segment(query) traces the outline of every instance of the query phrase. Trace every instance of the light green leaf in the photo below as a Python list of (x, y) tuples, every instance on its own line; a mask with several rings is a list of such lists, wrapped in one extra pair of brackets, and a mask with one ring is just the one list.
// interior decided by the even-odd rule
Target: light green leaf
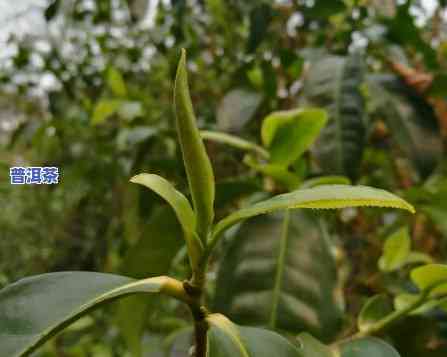
[(123, 100), (118, 110), (118, 113), (120, 117), (129, 121), (131, 121), (136, 118), (143, 115), (144, 113), (142, 103), (137, 101), (133, 101)]
[(206, 319), (209, 325), (208, 336), (208, 350), (207, 357), (270, 357), (274, 356), (279, 357), (301, 357), (302, 355), (298, 349), (286, 339), (280, 335), (268, 330), (250, 327), (242, 327), (233, 323), (223, 315), (219, 314), (211, 314)]
[(162, 292), (172, 279), (165, 277), (150, 278), (138, 281), (127, 277), (115, 275), (89, 272), (63, 272), (57, 273), (45, 274), (23, 279), (0, 290), (0, 356), (17, 357), (27, 355), (63, 328), (96, 306), (112, 299), (135, 293), (157, 293)]
[(221, 312), (237, 323), (241, 322), (253, 326), (264, 326), (293, 334), (306, 331), (325, 341), (331, 341), (340, 330), (342, 319), (342, 311), (339, 287), (337, 283), (337, 271), (335, 259), (331, 252), (330, 239), (324, 225), (313, 212), (297, 210), (287, 211), (253, 218), (242, 223), (221, 259), (220, 269), (217, 277), (214, 310)]
[(112, 90), (113, 94), (119, 97), (126, 97), (127, 95), (127, 89), (125, 84), (121, 73), (118, 69), (110, 66), (107, 72), (107, 83), (111, 90)]
[(328, 175), (330, 176), (323, 176), (310, 179), (309, 179), (305, 181), (301, 184), (300, 188), (310, 188), (323, 185), (335, 185), (333, 184), (350, 185), (352, 181), (348, 178), (344, 176)]
[(386, 240), (383, 249), (383, 253), (379, 260), (379, 268), (383, 271), (388, 272), (393, 271), (401, 267), (406, 264), (409, 254), (410, 254), (411, 244), (408, 227), (402, 227), (389, 236)]
[(257, 203), (252, 206), (244, 208), (231, 214), (217, 223), (213, 234), (215, 237), (219, 235), (228, 228), (241, 220), (280, 209), (295, 208), (330, 209), (363, 206), (388, 207), (403, 209), (414, 213), (414, 209), (412, 205), (395, 195), (387, 191), (366, 186), (334, 185), (323, 185), (312, 188), (302, 189), (272, 197), (273, 198)]
[(289, 190), (293, 190), (299, 187), (301, 180), (299, 176), (289, 171), (286, 166), (274, 164), (259, 164), (257, 160), (252, 157), (247, 155), (244, 159), (244, 163), (253, 169), (259, 172), (264, 175), (268, 176), (274, 179), (278, 183), (284, 186)]
[(235, 148), (242, 150), (259, 154), (262, 158), (269, 159), (269, 153), (263, 148), (256, 144), (233, 135), (227, 134), (222, 132), (206, 131), (200, 131), (201, 137), (206, 140), (209, 140), (217, 142), (228, 145)]
[(174, 95), (177, 129), (190, 189), (195, 211), (197, 218), (197, 230), (201, 239), (206, 239), (207, 233), (213, 221), (214, 215), (214, 198), (215, 192), (213, 171), (197, 126), (189, 92), (186, 65), (186, 53), (183, 49), (178, 66), (175, 82)]
[(273, 112), (264, 119), (262, 126), (261, 133), (263, 144), (270, 149), (272, 163), (287, 166), (297, 160), (312, 144), (316, 139), (327, 121), (327, 115), (325, 111), (320, 109), (309, 108), (307, 109), (299, 109), (284, 111)]
[(393, 311), (393, 307), (389, 299), (384, 295), (375, 295), (367, 300), (362, 308), (358, 318), (358, 327), (360, 331), (365, 331), (367, 330), (378, 321), (385, 317)]
[(196, 217), (191, 207), (189, 202), (183, 194), (178, 191), (165, 179), (157, 175), (142, 173), (131, 178), (131, 182), (140, 184), (147, 187), (155, 192), (168, 202), (173, 209), (183, 229), (185, 239), (187, 244), (192, 266), (196, 267), (202, 251), (202, 245), (195, 232), (196, 222)]
[[(410, 306), (420, 299), (420, 294), (415, 294), (403, 293), (398, 295), (394, 299), (394, 306), (396, 310), (403, 310)], [(441, 299), (442, 300), (430, 300), (423, 304), (419, 307), (409, 312), (409, 315), (414, 315), (423, 314), (445, 303), (445, 300)]]
[(421, 263), (429, 264), (433, 263), (433, 258), (427, 254), (423, 253), (424, 252), (411, 251), (407, 257), (405, 264), (423, 264)]
[(91, 121), (92, 125), (97, 125), (103, 123), (107, 119), (118, 111), (123, 103), (123, 100), (113, 99), (100, 99), (96, 104), (93, 110)]
[(410, 164), (414, 166), (422, 177), (427, 177), (435, 168), (443, 156), (442, 136), (436, 116), (430, 105), (421, 98), (415, 96), (401, 80), (398, 76), (370, 76), (368, 79), (368, 89), (371, 93), (370, 97), (377, 115), (384, 120), (386, 125), (390, 132), (393, 143), (398, 146), (400, 151), (409, 158)]
[(344, 342), (330, 347), (325, 345), (307, 333), (303, 333), (298, 336), (301, 346), (300, 352), (302, 357), (400, 357), (397, 351), (390, 345), (380, 339), (372, 337), (350, 340)]
[(422, 291), (429, 289), (431, 295), (438, 295), (447, 294), (447, 265), (437, 264), (429, 264), (413, 269), (410, 274), (413, 281), (418, 288)]

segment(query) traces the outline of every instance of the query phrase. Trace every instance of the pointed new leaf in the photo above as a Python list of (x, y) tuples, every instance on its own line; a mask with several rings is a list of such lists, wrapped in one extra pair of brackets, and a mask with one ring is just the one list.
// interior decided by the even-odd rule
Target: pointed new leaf
[(380, 320), (393, 311), (392, 305), (389, 299), (384, 295), (375, 295), (367, 300), (365, 304), (362, 308), (358, 318), (358, 327), (360, 331), (364, 331), (371, 327), (375, 323)]
[(162, 292), (174, 280), (166, 277), (159, 277), (140, 280), (136, 280), (122, 276), (90, 272), (63, 272), (39, 275), (21, 280), (0, 290), (0, 356), (16, 357), (28, 354), (47, 340), (56, 333), (91, 309), (109, 300), (133, 293), (155, 293)]
[(295, 161), (310, 147), (317, 137), (327, 121), (327, 115), (325, 111), (320, 109), (308, 108), (310, 109), (298, 109), (287, 111), (283, 111), (273, 112), (264, 119), (261, 131), (262, 140), (264, 145), (269, 148), (271, 155), (271, 161), (276, 164), (287, 166)]
[(209, 325), (208, 338), (209, 343), (207, 357), (269, 357), (273, 356), (280, 357), (302, 357), (298, 349), (286, 339), (280, 335), (268, 330), (256, 328), (239, 326), (233, 323), (223, 315), (219, 314), (211, 314), (206, 319)]
[(173, 209), (183, 229), (185, 238), (187, 244), (192, 266), (195, 267), (197, 262), (200, 257), (202, 249), (202, 246), (200, 241), (195, 233), (196, 222), (196, 218), (189, 202), (183, 194), (178, 191), (165, 179), (157, 175), (142, 173), (131, 178), (131, 182), (140, 184), (147, 187), (155, 192), (168, 202)]
[(379, 268), (383, 271), (390, 272), (388, 271), (393, 271), (401, 267), (405, 264), (410, 253), (411, 245), (409, 233), (407, 227), (403, 227), (398, 230), (389, 236), (385, 242), (383, 250), (383, 254), (379, 260)]
[(334, 185), (323, 185), (312, 188), (303, 189), (275, 196), (267, 200), (257, 203), (252, 206), (244, 208), (231, 214), (217, 223), (213, 234), (215, 238), (228, 228), (241, 220), (269, 212), (282, 209), (294, 208), (332, 209), (339, 208), (365, 206), (388, 207), (404, 209), (414, 213), (414, 208), (409, 203), (395, 195), (387, 191), (366, 186)]
[(413, 269), (411, 272), (411, 278), (418, 288), (422, 291), (429, 289), (432, 295), (443, 294), (447, 294), (447, 265), (437, 264), (429, 264)]
[(197, 229), (201, 238), (205, 240), (206, 235), (214, 217), (214, 176), (213, 171), (197, 126), (189, 92), (186, 65), (186, 53), (183, 49), (178, 66), (175, 82), (174, 97), (177, 129), (183, 156), (186, 171), (195, 211), (197, 218)]

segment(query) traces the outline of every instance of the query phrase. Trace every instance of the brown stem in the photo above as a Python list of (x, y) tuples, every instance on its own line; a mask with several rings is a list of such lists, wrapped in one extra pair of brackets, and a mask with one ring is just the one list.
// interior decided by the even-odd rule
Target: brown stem
[(184, 289), (190, 297), (192, 302), (189, 304), (194, 320), (194, 332), (195, 338), (194, 351), (194, 357), (206, 357), (207, 353), (207, 333), (208, 325), (205, 319), (208, 314), (208, 312), (203, 305), (203, 287), (205, 283), (205, 279), (199, 279), (200, 283), (200, 286), (193, 284), (188, 281), (183, 282)]
[(206, 357), (207, 353), (207, 331), (208, 327), (206, 322), (204, 318), (200, 320), (195, 322), (194, 326), (195, 330), (195, 357)]

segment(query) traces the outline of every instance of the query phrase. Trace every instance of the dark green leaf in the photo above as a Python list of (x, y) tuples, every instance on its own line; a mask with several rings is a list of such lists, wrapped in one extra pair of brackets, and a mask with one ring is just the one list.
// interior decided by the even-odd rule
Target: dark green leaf
[(306, 79), (304, 88), (306, 101), (311, 104), (326, 109), (329, 115), (329, 120), (322, 132), (314, 147), (315, 154), (321, 168), (325, 173), (346, 175), (352, 178), (356, 176), (362, 157), (365, 138), (365, 127), (364, 122), (365, 106), (360, 87), (362, 83), (364, 68), (362, 58), (357, 54), (347, 57), (327, 57), (315, 63), (311, 68)]
[(36, 348), (56, 333), (91, 309), (108, 300), (134, 293), (156, 293), (161, 291), (165, 283), (165, 277), (152, 278), (138, 281), (127, 277), (107, 274), (88, 272), (62, 272), (35, 276), (21, 280), (0, 290), (0, 356), (11, 357), (23, 356)]
[[(182, 245), (182, 240), (178, 238), (182, 235), (181, 228), (173, 211), (169, 207), (165, 206), (157, 209), (151, 217), (144, 229), (137, 243), (131, 247), (124, 258), (122, 271), (125, 275), (138, 279), (168, 274), (173, 259)], [(158, 298), (145, 296), (133, 296), (122, 299), (118, 304), (117, 315), (118, 324), (132, 352), (134, 357), (141, 356), (141, 339), (145, 323), (153, 310), (157, 305)]]
[(100, 99), (96, 104), (93, 110), (91, 121), (92, 124), (95, 125), (103, 123), (107, 119), (113, 115), (117, 113), (123, 103), (123, 100), (113, 99)]
[(270, 5), (266, 3), (263, 3), (253, 9), (250, 14), (250, 24), (249, 37), (247, 45), (247, 52), (250, 53), (254, 52), (264, 39), (267, 33), (268, 27), (273, 17), (273, 11)]
[(447, 74), (439, 74), (435, 76), (427, 94), (431, 96), (439, 97), (443, 98), (447, 98)]
[(400, 357), (399, 353), (390, 345), (384, 341), (377, 338), (371, 337), (366, 338), (358, 339), (341, 344), (338, 348), (341, 357)]
[(383, 254), (379, 260), (379, 268), (383, 271), (387, 271), (387, 272), (395, 270), (399, 268), (405, 264), (410, 253), (411, 246), (411, 242), (408, 230), (408, 227), (403, 227), (398, 230), (392, 234), (386, 239), (383, 250)]
[(45, 10), (44, 14), (46, 22), (50, 21), (56, 16), (60, 6), (60, 0), (52, 0)]
[(196, 224), (196, 217), (191, 207), (189, 202), (184, 195), (175, 189), (168, 181), (157, 175), (151, 174), (140, 174), (133, 177), (130, 181), (147, 187), (155, 192), (168, 202), (174, 211), (183, 229), (184, 237), (188, 247), (188, 251), (191, 261), (192, 267), (195, 268), (202, 252), (202, 244), (195, 232)]
[(411, 271), (411, 278), (418, 288), (422, 291), (430, 289), (432, 295), (441, 294), (447, 294), (447, 265), (439, 264), (429, 264), (424, 266), (418, 267)]
[(245, 222), (238, 231), (223, 258), (217, 281), (215, 309), (227, 315), (234, 321), (252, 325), (264, 326), (293, 333), (297, 333), (303, 330), (309, 331), (317, 337), (329, 340), (337, 333), (341, 322), (341, 308), (337, 299), (337, 276), (334, 258), (331, 253), (326, 231), (322, 224), (311, 212), (295, 211), (287, 211), (287, 213), (271, 214)]

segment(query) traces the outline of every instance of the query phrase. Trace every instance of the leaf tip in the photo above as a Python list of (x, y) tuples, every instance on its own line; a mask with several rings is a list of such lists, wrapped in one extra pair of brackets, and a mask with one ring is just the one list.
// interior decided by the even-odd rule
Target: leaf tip
[(129, 180), (130, 182), (139, 184), (141, 182), (141, 178), (145, 175), (147, 174), (141, 173), (143, 174), (139, 174), (135, 175)]

